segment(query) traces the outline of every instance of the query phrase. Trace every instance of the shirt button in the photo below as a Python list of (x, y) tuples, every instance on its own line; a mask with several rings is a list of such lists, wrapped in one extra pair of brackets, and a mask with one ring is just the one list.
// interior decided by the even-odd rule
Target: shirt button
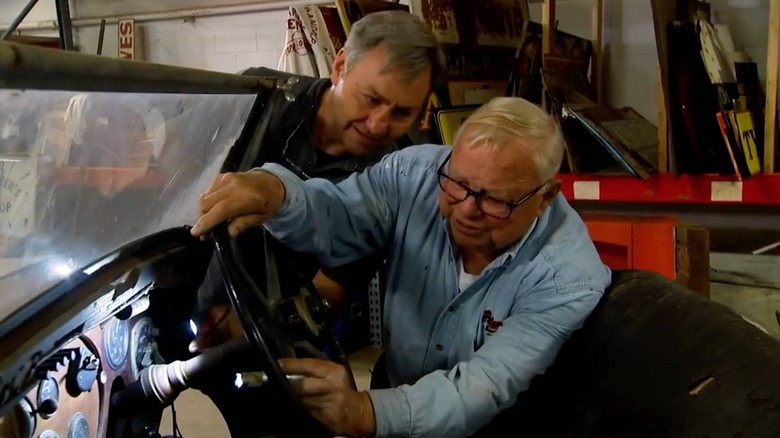
[(445, 348), (444, 347), (442, 344), (438, 344), (435, 346), (436, 350), (441, 351)]

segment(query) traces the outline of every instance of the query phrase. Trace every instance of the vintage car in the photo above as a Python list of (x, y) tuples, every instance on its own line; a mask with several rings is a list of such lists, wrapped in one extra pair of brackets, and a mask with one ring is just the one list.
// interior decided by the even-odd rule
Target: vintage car
[[(305, 410), (277, 363), (280, 357), (315, 356), (348, 364), (328, 310), (287, 253), (259, 229), (240, 240), (230, 238), (222, 225), (205, 242), (191, 237), (188, 227), (196, 218), (197, 198), (219, 172), (249, 169), (263, 147), (264, 130), (277, 102), (289, 98), (289, 79), (249, 77), (128, 61), (0, 42), (0, 349), (0, 438), (159, 437), (162, 412), (187, 388), (203, 391), (216, 405), (234, 437), (289, 436), (333, 436)], [(518, 400), (519, 409), (504, 414), (482, 436), (593, 437), (780, 437), (780, 344), (730, 310), (654, 273), (616, 270), (611, 288), (586, 324), (565, 345), (552, 367), (534, 381)], [(221, 282), (245, 332), (243, 336), (200, 353), (190, 353), (197, 296), (212, 261), (218, 264)]]

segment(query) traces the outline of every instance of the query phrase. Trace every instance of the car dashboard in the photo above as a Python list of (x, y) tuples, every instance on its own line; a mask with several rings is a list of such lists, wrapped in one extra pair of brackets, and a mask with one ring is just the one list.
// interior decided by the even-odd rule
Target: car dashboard
[(207, 245), (190, 236), (187, 228), (175, 228), (145, 237), (99, 259), (84, 269), (71, 274), (70, 280), (59, 285), (60, 294), (56, 289), (40, 297), (52, 297), (36, 307), (35, 302), (27, 306), (42, 309), (9, 331), (1, 324), (0, 351), (12, 352), (2, 359), (8, 366), (0, 376), (0, 437), (7, 438), (71, 437), (155, 437), (145, 431), (158, 431), (164, 405), (151, 404), (130, 410), (116, 409), (113, 397), (138, 381), (143, 371), (152, 366), (192, 357), (187, 345), (195, 338), (191, 320), (197, 288), (203, 277), (210, 252)]
[(2, 436), (10, 438), (87, 438), (106, 435), (109, 424), (109, 410), (105, 405), (117, 391), (125, 387), (126, 383), (137, 380), (141, 370), (161, 360), (156, 341), (157, 331), (150, 316), (145, 313), (144, 302), (148, 307), (148, 299), (142, 299), (133, 304), (129, 311), (113, 316), (98, 326), (77, 337), (43, 361), (35, 371), (36, 384), (17, 405), (12, 414), (2, 419)]

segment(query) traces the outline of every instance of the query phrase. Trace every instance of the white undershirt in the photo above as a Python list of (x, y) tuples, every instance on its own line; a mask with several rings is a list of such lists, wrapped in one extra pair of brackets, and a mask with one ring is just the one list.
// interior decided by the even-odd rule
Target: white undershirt
[(459, 289), (461, 293), (474, 283), (478, 278), (479, 274), (475, 275), (465, 272), (464, 265), (461, 257), (458, 257), (457, 263), (458, 267), (458, 271)]

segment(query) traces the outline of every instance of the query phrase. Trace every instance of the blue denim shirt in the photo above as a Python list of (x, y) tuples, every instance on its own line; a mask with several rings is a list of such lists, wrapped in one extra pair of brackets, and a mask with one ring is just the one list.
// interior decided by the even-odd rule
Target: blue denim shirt
[(377, 436), (455, 437), (471, 435), (502, 410), (512, 405), (519, 393), (527, 388), (533, 377), (543, 372), (553, 361), (563, 342), (582, 324), (598, 302), (610, 280), (610, 270), (603, 265), (580, 217), (559, 194), (522, 240), (493, 261), (465, 291), (458, 290), (457, 250), (450, 238), (447, 224), (438, 210), (439, 189), (436, 171), (451, 149), (447, 146), (421, 145), (388, 155), (378, 164), (335, 185), (319, 178), (303, 182), (279, 165), (267, 165), (262, 168), (279, 176), (286, 189), (286, 199), (279, 213), (264, 226), (276, 237), (296, 250), (314, 253), (326, 265), (342, 265), (386, 246), (388, 250), (388, 276), (383, 325), (388, 373), (394, 388), (368, 391), (375, 409)]

